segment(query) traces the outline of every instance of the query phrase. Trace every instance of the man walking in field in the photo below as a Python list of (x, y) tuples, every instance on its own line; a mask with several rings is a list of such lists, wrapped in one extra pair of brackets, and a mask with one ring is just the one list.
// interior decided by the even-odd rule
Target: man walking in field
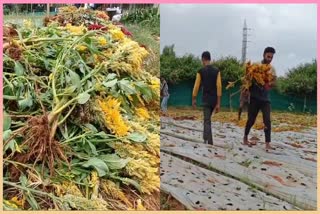
[(164, 115), (164, 116), (168, 116), (167, 110), (167, 106), (168, 100), (170, 96), (167, 82), (166, 81), (164, 78), (164, 77), (159, 78), (161, 79), (161, 83), (160, 94), (162, 99), (161, 104), (161, 110)]
[[(274, 77), (272, 81), (267, 83), (262, 87), (255, 83), (253, 83), (249, 90), (250, 92), (250, 100), (248, 108), (248, 119), (246, 124), (244, 136), (243, 140), (243, 144), (250, 146), (256, 143), (248, 141), (248, 136), (251, 128), (254, 124), (257, 116), (260, 110), (261, 110), (263, 117), (264, 128), (265, 138), (266, 147), (265, 148), (267, 152), (275, 149), (270, 145), (271, 139), (271, 122), (270, 118), (271, 108), (271, 104), (269, 96), (269, 89), (275, 85), (276, 76), (274, 68), (272, 66), (271, 71)], [(275, 53), (275, 49), (271, 47), (268, 47), (264, 49), (262, 64), (270, 64), (272, 60)]]
[(213, 145), (212, 133), (211, 128), (211, 117), (214, 109), (217, 114), (220, 109), (220, 103), (222, 91), (221, 82), (221, 77), (220, 72), (217, 68), (213, 67), (210, 63), (211, 59), (211, 55), (208, 51), (202, 52), (202, 60), (203, 68), (199, 70), (196, 76), (196, 80), (194, 86), (192, 97), (192, 105), (195, 110), (196, 106), (196, 99), (199, 89), (200, 84), (202, 84), (203, 90), (203, 95), (202, 99), (203, 105), (204, 127), (203, 135), (204, 143), (207, 143)]

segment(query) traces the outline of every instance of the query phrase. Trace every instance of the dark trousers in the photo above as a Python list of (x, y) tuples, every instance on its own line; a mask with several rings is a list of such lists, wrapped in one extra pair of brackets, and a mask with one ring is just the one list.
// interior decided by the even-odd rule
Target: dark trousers
[(212, 113), (214, 109), (214, 107), (208, 105), (204, 105), (203, 107), (204, 119), (204, 127), (203, 138), (206, 143), (207, 140), (208, 144), (213, 144), (212, 132), (211, 127), (211, 119)]
[(271, 122), (270, 118), (271, 108), (270, 102), (266, 101), (262, 101), (252, 98), (250, 101), (248, 108), (248, 118), (245, 129), (245, 135), (246, 137), (249, 133), (251, 128), (254, 124), (257, 116), (260, 110), (262, 110), (261, 111), (263, 115), (264, 131), (265, 135), (265, 141), (267, 142), (271, 142)]

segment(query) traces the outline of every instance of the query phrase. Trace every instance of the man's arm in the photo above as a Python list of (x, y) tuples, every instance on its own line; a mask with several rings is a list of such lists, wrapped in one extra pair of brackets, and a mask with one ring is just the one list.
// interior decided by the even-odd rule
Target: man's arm
[(217, 103), (215, 109), (215, 110), (217, 114), (220, 110), (221, 99), (222, 91), (221, 75), (220, 73), (222, 72), (219, 71), (217, 78), (216, 84), (217, 88)]
[(200, 73), (197, 73), (195, 82), (192, 95), (192, 105), (194, 109), (196, 106), (196, 99), (199, 89), (201, 81), (201, 78)]

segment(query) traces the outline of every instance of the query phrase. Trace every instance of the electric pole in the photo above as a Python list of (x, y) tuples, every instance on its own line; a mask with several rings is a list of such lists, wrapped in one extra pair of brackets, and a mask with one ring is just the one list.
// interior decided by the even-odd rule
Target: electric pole
[(247, 47), (248, 41), (249, 43), (248, 38), (248, 30), (251, 30), (251, 28), (248, 28), (247, 25), (246, 20), (244, 20), (243, 32), (242, 47), (242, 53), (241, 62), (244, 64), (246, 61)]

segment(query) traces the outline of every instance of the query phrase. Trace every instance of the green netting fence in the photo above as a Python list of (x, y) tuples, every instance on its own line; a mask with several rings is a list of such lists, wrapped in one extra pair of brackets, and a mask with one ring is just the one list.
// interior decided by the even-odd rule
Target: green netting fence
[[(46, 12), (36, 12), (32, 13), (23, 13), (6, 15), (3, 16), (3, 20), (5, 24), (9, 23), (14, 24), (23, 25), (23, 21), (26, 20), (30, 20), (38, 27), (42, 26), (43, 24), (43, 18), (48, 15), (47, 14)], [(50, 12), (50, 16), (56, 15), (58, 13), (54, 12)]]
[[(168, 84), (169, 88), (170, 97), (168, 102), (168, 106), (177, 106), (175, 107), (192, 106), (192, 93), (194, 82), (192, 81), (185, 81), (177, 84)], [(304, 98), (297, 96), (291, 96), (279, 94), (276, 90), (270, 90), (270, 96), (272, 109), (278, 111), (284, 111), (291, 112), (302, 113), (304, 109)], [(235, 87), (228, 90), (225, 89), (225, 86), (223, 86), (222, 96), (221, 103), (221, 107), (236, 110), (239, 106), (239, 102), (240, 94), (241, 93), (235, 93), (239, 90), (239, 86), (235, 86)], [(307, 112), (313, 114), (317, 114), (317, 102), (316, 95), (307, 97), (306, 102), (306, 107), (304, 112)], [(200, 88), (196, 103), (200, 106), (201, 102), (202, 93)], [(236, 94), (230, 99), (230, 95), (234, 93)]]

